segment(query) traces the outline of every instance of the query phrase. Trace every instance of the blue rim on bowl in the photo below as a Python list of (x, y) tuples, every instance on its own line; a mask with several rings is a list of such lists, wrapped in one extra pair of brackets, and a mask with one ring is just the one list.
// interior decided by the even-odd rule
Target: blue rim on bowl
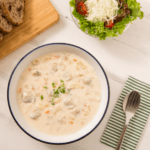
[[(96, 58), (91, 54), (87, 51), (82, 48), (75, 45), (64, 43), (49, 43), (51, 44), (46, 44), (38, 47), (34, 49), (21, 58), (20, 60), (15, 67), (12, 72), (10, 76), (10, 77), (7, 88), (7, 100), (9, 109), (12, 116), (18, 126), (28, 135), (34, 139), (44, 143), (58, 145), (67, 144), (72, 143), (78, 141), (82, 139), (88, 135), (95, 130), (100, 123), (103, 119), (105, 115), (108, 108), (110, 96), (110, 91), (108, 79), (106, 74), (102, 66)], [(104, 112), (102, 117), (99, 122), (95, 125), (95, 127), (86, 134), (83, 136), (75, 140), (63, 143), (57, 143), (47, 142), (42, 140), (35, 137), (29, 133), (24, 129), (22, 127), (17, 120), (14, 115), (10, 104), (9, 92), (10, 86), (11, 81), (14, 73), (16, 69), (23, 59), (24, 59), (30, 54), (38, 49), (46, 46), (50, 46), (51, 45), (63, 45), (72, 46), (81, 50), (85, 52), (93, 58), (98, 64), (102, 70), (104, 74), (107, 84), (108, 92), (107, 104)]]

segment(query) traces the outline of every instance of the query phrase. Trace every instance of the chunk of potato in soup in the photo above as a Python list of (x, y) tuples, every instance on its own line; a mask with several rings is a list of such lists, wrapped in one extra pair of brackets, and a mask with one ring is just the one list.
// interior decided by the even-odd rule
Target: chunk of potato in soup
[(23, 72), (19, 80), (17, 91), (17, 96), (18, 106), (22, 115), (25, 119), (27, 123), (37, 130), (46, 134), (58, 136), (61, 136), (74, 133), (78, 131), (82, 128), (86, 126), (93, 118), (97, 112), (98, 108), (99, 108), (101, 96), (100, 83), (99, 79), (95, 71), (90, 64), (80, 57), (72, 53), (61, 52), (55, 52), (44, 55), (32, 61), (26, 68)]

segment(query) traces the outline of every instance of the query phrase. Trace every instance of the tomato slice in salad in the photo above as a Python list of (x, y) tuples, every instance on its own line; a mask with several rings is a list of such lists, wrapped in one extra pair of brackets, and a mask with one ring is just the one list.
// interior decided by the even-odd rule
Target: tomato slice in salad
[(108, 22), (110, 23), (106, 25), (106, 28), (112, 29), (112, 28), (114, 25), (115, 24), (111, 21)]
[(82, 2), (80, 2), (77, 7), (77, 9), (78, 13), (85, 16), (87, 13), (87, 9), (84, 3)]

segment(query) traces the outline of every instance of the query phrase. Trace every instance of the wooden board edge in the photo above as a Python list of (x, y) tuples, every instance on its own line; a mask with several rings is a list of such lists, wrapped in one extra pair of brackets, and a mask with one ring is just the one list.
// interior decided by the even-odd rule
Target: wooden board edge
[(12, 50), (10, 50), (7, 54), (1, 55), (0, 56), (0, 60), (7, 56), (13, 52), (17, 49), (19, 48), (30, 41), (37, 36), (48, 29), (49, 28), (58, 22), (60, 17), (59, 16), (58, 12), (57, 12), (55, 8), (55, 12), (57, 15), (57, 17), (55, 21), (51, 24), (47, 26), (42, 30), (38, 32), (32, 37), (29, 38), (20, 44), (21, 45), (16, 46), (16, 48)]

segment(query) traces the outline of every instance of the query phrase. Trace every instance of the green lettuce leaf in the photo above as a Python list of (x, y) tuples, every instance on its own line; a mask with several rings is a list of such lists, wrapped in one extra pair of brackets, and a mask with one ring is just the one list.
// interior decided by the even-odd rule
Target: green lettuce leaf
[(127, 18), (123, 18), (123, 20), (115, 24), (111, 31), (110, 29), (104, 27), (104, 22), (100, 22), (98, 21), (95, 23), (92, 22), (85, 19), (84, 20), (84, 16), (79, 14), (76, 10), (75, 7), (75, 0), (71, 0), (70, 2), (70, 6), (74, 8), (73, 9), (72, 13), (76, 19), (77, 18), (79, 21), (79, 23), (81, 30), (89, 34), (90, 35), (99, 37), (100, 40), (105, 40), (107, 36), (108, 37), (117, 37), (118, 35), (123, 33), (126, 26), (126, 25), (135, 20), (136, 20), (138, 16), (141, 20), (142, 19), (144, 15), (142, 11), (140, 10), (141, 8), (140, 3), (136, 2), (136, 0), (126, 0), (127, 3), (130, 10), (131, 10), (131, 14), (127, 16), (125, 17)]

